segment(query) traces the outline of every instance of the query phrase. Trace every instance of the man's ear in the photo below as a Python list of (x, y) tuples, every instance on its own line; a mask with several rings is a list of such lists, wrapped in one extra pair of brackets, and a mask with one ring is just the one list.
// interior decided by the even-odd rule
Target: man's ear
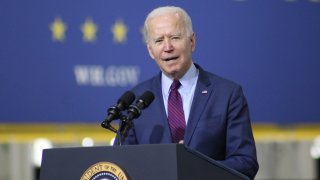
[(147, 47), (149, 54), (152, 59), (155, 59), (153, 53), (152, 47), (147, 43)]
[(194, 32), (190, 38), (192, 51), (196, 50), (195, 49), (195, 47), (196, 41), (195, 34)]

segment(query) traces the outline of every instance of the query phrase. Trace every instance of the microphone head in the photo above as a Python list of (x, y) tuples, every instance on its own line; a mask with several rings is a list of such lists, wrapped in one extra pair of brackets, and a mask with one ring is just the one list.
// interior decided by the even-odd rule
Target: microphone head
[(135, 97), (134, 93), (130, 91), (126, 91), (119, 99), (117, 103), (120, 104), (121, 104), (121, 106), (120, 110), (124, 110), (125, 109), (134, 101)]
[(141, 102), (143, 103), (143, 107), (142, 107), (143, 109), (147, 107), (151, 104), (154, 99), (155, 98), (153, 93), (151, 91), (147, 91), (143, 93), (140, 97), (137, 102)]

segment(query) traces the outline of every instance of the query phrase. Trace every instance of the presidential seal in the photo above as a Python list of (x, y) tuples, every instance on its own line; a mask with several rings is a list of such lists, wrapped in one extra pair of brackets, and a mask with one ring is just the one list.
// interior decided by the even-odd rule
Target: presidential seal
[(86, 170), (81, 177), (80, 180), (129, 180), (126, 175), (124, 171), (118, 166), (115, 164), (108, 162), (100, 162), (93, 165)]

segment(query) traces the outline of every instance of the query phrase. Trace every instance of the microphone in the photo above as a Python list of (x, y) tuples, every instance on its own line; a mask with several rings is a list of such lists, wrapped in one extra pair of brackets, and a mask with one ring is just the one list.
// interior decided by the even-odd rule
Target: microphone
[(154, 99), (154, 95), (151, 91), (147, 91), (143, 93), (138, 100), (137, 100), (135, 105), (130, 105), (128, 109), (127, 116), (127, 121), (131, 121), (131, 120), (139, 117), (141, 113), (141, 109), (142, 110), (146, 108), (151, 104)]
[(101, 124), (102, 127), (109, 129), (114, 132), (116, 132), (116, 129), (111, 126), (110, 124), (113, 120), (121, 118), (122, 115), (121, 112), (122, 111), (128, 108), (130, 104), (134, 101), (135, 97), (134, 93), (130, 91), (126, 91), (118, 100), (116, 106), (111, 106), (108, 110), (108, 115), (105, 119)]
[(127, 137), (129, 129), (132, 128), (133, 125), (132, 120), (139, 117), (141, 113), (141, 109), (142, 110), (148, 107), (154, 99), (154, 95), (152, 92), (148, 91), (145, 91), (141, 97), (137, 100), (135, 105), (131, 105), (128, 107), (127, 114), (122, 120), (121, 126), (120, 127), (118, 131), (119, 131), (120, 138), (118, 140), (118, 145), (123, 145), (124, 142), (126, 137)]

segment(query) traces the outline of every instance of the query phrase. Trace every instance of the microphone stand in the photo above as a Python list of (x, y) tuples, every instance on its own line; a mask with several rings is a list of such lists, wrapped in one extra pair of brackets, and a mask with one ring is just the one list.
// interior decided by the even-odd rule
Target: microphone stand
[(121, 146), (122, 145), (124, 144), (125, 140), (128, 135), (129, 130), (133, 127), (133, 119), (138, 118), (140, 115), (142, 110), (149, 106), (150, 103), (154, 100), (154, 96), (152, 92), (148, 91), (147, 91), (137, 100), (135, 105), (130, 105), (128, 108), (127, 112), (127, 116), (123, 115), (120, 113), (118, 117), (120, 117), (121, 123), (119, 128), (117, 132), (117, 145)]
[[(121, 117), (123, 116), (122, 114), (116, 106), (113, 106), (108, 109), (108, 117), (106, 117), (106, 118), (101, 124), (102, 127), (111, 131), (115, 133), (117, 133), (117, 130), (112, 126), (111, 125), (111, 121), (117, 119), (119, 118), (117, 117)], [(112, 117), (110, 120), (109, 117)]]
[(111, 125), (109, 122), (103, 121), (101, 124), (102, 127), (111, 131), (115, 133), (117, 133), (117, 130), (112, 126)]
[(118, 138), (117, 145), (121, 146), (121, 144), (122, 146), (125, 140), (128, 135), (129, 130), (133, 127), (133, 122), (126, 117), (128, 116), (122, 116), (121, 119), (121, 123), (120, 127), (118, 131)]
[(133, 127), (133, 122), (127, 116), (123, 115), (121, 113), (119, 114), (120, 118), (120, 126), (118, 130), (111, 126), (110, 122), (106, 121), (106, 120), (101, 123), (101, 125), (102, 127), (111, 131), (117, 134), (117, 145), (121, 146), (122, 145), (123, 145), (125, 140), (128, 135), (129, 130)]

